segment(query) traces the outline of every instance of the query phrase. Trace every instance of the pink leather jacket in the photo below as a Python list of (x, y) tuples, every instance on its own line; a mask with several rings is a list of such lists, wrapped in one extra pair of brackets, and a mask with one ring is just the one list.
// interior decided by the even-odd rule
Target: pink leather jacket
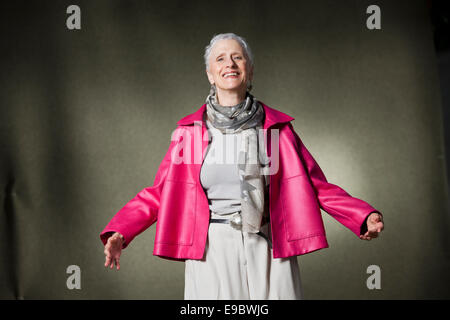
[[(210, 214), (208, 200), (200, 181), (200, 169), (208, 146), (207, 129), (204, 120), (205, 104), (199, 110), (179, 120), (168, 150), (158, 169), (153, 186), (144, 188), (115, 215), (99, 236), (104, 244), (112, 232), (119, 232), (125, 237), (124, 249), (138, 235), (157, 221), (153, 255), (172, 260), (201, 259), (204, 254), (209, 225)], [(359, 237), (362, 225), (369, 214), (373, 212), (380, 212), (367, 203), (350, 195), (341, 188), (328, 182), (319, 166), (303, 144), (290, 123), (293, 118), (262, 103), (265, 111), (264, 129), (268, 129), (264, 135), (269, 155), (271, 151), (271, 138), (273, 129), (278, 129), (279, 152), (278, 169), (270, 175), (269, 194), (270, 219), (272, 234), (273, 258), (280, 258), (305, 254), (328, 246), (320, 207)], [(179, 145), (190, 146), (191, 153), (181, 149), (181, 156), (190, 161), (174, 161), (173, 153), (179, 153)]]

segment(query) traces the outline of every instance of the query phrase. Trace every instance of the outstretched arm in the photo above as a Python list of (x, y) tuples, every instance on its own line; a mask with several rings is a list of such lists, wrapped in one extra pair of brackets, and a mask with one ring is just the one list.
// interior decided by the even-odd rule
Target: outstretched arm
[(328, 182), (320, 167), (307, 149), (289, 122), (290, 128), (294, 134), (299, 152), (314, 188), (321, 208), (354, 233), (361, 239), (369, 240), (376, 237), (384, 228), (381, 213), (366, 202), (360, 199), (353, 197), (340, 187)]
[(158, 169), (153, 186), (147, 187), (142, 190), (119, 211), (115, 215), (101, 233), (100, 238), (104, 245), (107, 245), (108, 239), (117, 232), (123, 236), (122, 248), (126, 248), (135, 237), (156, 222), (160, 203), (160, 197), (171, 161), (171, 154), (173, 149), (177, 142), (171, 141), (169, 148)]

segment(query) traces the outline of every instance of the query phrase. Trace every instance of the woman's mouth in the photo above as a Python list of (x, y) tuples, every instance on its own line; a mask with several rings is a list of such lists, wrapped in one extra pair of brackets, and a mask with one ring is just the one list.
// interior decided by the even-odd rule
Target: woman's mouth
[(229, 72), (227, 73), (226, 73), (222, 76), (225, 78), (237, 78), (239, 74), (238, 72)]

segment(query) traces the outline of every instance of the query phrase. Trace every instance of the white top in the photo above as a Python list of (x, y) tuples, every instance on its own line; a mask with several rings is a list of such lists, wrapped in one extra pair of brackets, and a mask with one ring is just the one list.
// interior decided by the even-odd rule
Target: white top
[(206, 120), (206, 125), (210, 136), (212, 140), (209, 146), (201, 169), (200, 180), (209, 201), (209, 207), (212, 212), (222, 215), (233, 213), (241, 210), (240, 184), (238, 166), (238, 158), (241, 141), (242, 132), (228, 134), (224, 134), (212, 125), (209, 120)]

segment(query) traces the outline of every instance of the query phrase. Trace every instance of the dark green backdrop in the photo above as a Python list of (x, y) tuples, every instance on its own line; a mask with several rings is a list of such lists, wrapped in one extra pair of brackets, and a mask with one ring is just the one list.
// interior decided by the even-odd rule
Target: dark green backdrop
[[(386, 228), (379, 239), (363, 242), (323, 211), (330, 248), (298, 257), (306, 299), (380, 299), (449, 298), (449, 225), (439, 89), (430, 20), (425, 1), (376, 1), (382, 11), (382, 29), (373, 31), (366, 29), (366, 8), (373, 2), (362, 0), (331, 1), (167, 1), (10, 1), (1, 5), (1, 68), (0, 175), (2, 203), (0, 210), (0, 299), (183, 299), (184, 263), (165, 260), (152, 256), (155, 225), (141, 235), (124, 251), (119, 272), (104, 269), (103, 248), (98, 235), (112, 216), (139, 191), (152, 183), (158, 166), (166, 150), (177, 120), (200, 107), (209, 90), (202, 57), (204, 48), (215, 33), (234, 32), (248, 39), (255, 55), (254, 95), (265, 103), (295, 117), (294, 127), (323, 169), (329, 181), (339, 185), (355, 196), (365, 200), (384, 213)], [(81, 9), (81, 31), (71, 31), (66, 28), (66, 7), (77, 3)], [(381, 290), (368, 290), (366, 268), (373, 263), (381, 267)], [(81, 267), (81, 290), (68, 290), (66, 269), (70, 264)]]

